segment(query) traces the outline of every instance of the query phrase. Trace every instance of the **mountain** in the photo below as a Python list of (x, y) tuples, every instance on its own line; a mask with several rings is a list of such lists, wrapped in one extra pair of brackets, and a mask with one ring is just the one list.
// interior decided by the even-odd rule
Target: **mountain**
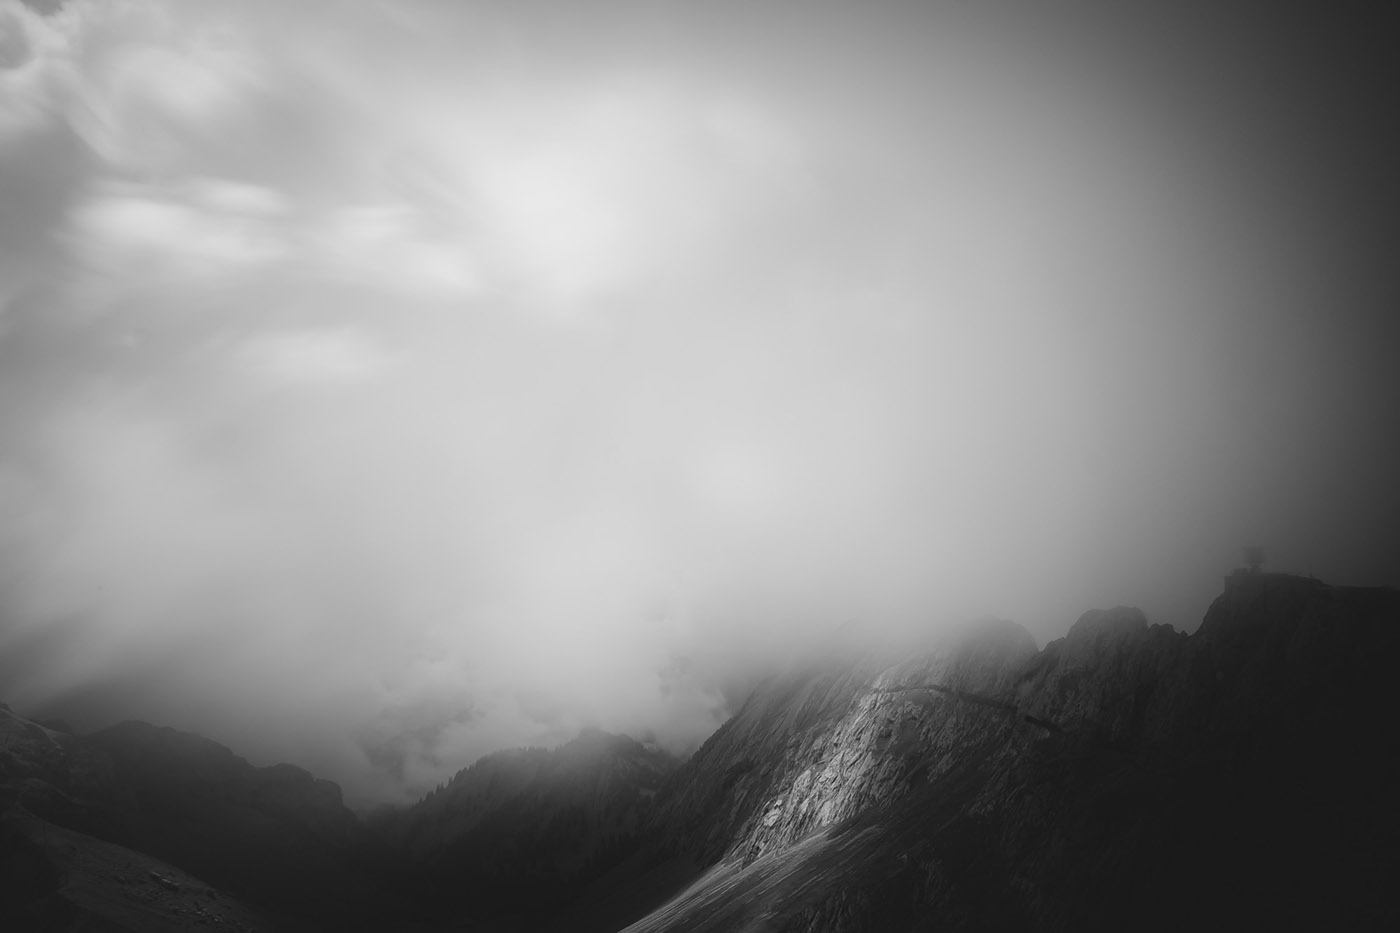
[(0, 918), (8, 928), (31, 930), (127, 930), (178, 931), (203, 922), (239, 930), (266, 927), (266, 919), (227, 892), (206, 884), (165, 862), (127, 846), (111, 762), (68, 733), (25, 720), (0, 703)]
[(9, 929), (32, 931), (86, 930), (173, 933), (200, 927), (239, 931), (271, 928), (267, 920), (247, 904), (169, 864), (136, 851), (54, 825), (21, 809), (8, 807), (0, 815), (0, 917)]
[(677, 896), (627, 927), (628, 932), (707, 931), (1003, 930), (1311, 928), (1395, 928), (1400, 916), (1388, 884), (1400, 862), (1400, 741), (1390, 672), (1400, 652), (1400, 592), (1342, 588), (1292, 576), (1243, 574), (1233, 577), (1189, 638), (1126, 608), (1086, 613), (1064, 637), (1036, 652), (1027, 634), (1010, 625), (983, 627), (917, 660), (804, 669), (766, 685), (671, 778), (658, 796), (647, 863), (694, 865)]
[(684, 763), (645, 743), (591, 729), (558, 749), (516, 749), (484, 757), (414, 806), (360, 820), (342, 805), (338, 788), (288, 764), (259, 769), (209, 739), (133, 722), (80, 738), (0, 710), (0, 927), (26, 929), (164, 930), (169, 929), (578, 931), (847, 933), (914, 930), (1400, 929), (1400, 904), (1390, 892), (1400, 861), (1400, 709), (1390, 677), (1400, 651), (1400, 591), (1329, 586), (1312, 578), (1239, 572), (1189, 637), (1126, 607), (1090, 612), (1041, 650), (1017, 624), (988, 620), (897, 655), (838, 650), (810, 654), (756, 689), (739, 711)]
[(623, 736), (588, 728), (574, 740), (555, 749), (532, 748), (503, 751), (482, 758), (408, 810), (378, 814), (370, 825), (387, 847), (414, 867), (439, 902), (443, 920), (469, 917), (494, 929), (534, 929), (566, 914), (571, 902), (594, 880), (634, 850), (657, 788), (679, 763), (665, 751)]
[(678, 763), (669, 753), (625, 737), (590, 729), (558, 749), (514, 749), (484, 757), (415, 806), (361, 820), (342, 804), (339, 787), (290, 764), (256, 767), (201, 735), (129, 721), (81, 738), (39, 725), (0, 706), (0, 928), (59, 930), (180, 930), (207, 923), (216, 928), (300, 931), (473, 929), (523, 931), (566, 920), (570, 903), (596, 878), (634, 850), (656, 789)]
[[(73, 916), (100, 929), (184, 929), (200, 914), (192, 913), (169, 927), (167, 912), (139, 913), (192, 890), (214, 891), (209, 897), (234, 905), (250, 929), (345, 929), (371, 917), (411, 918), (394, 865), (380, 858), (354, 814), (342, 805), (339, 787), (288, 764), (257, 768), (223, 746), (199, 736), (137, 722), (122, 723), (89, 736), (76, 737), (26, 721), (5, 707), (0, 713), (0, 854), (10, 867), (10, 879), (32, 875), (39, 887), (13, 882), (0, 897), (0, 917), (35, 912), (53, 921), (43, 929), (69, 929), (63, 918)], [(144, 893), (130, 884), (133, 877), (152, 889)]]

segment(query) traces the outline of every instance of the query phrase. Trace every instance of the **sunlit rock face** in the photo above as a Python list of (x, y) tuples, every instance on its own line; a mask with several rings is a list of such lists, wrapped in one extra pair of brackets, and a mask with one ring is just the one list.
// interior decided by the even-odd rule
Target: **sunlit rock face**
[(1333, 925), (1396, 915), (1377, 873), (1394, 862), (1400, 809), (1387, 788), (1396, 777), (1395, 702), (1383, 685), (1400, 643), (1400, 592), (1329, 587), (1313, 579), (1262, 574), (1216, 599), (1198, 633), (1187, 637), (1125, 608), (1086, 613), (1065, 637), (1036, 652), (1028, 636), (1006, 625), (900, 664), (813, 669), (769, 683), (676, 774), (658, 799), (656, 827), (665, 851), (690, 850), (708, 869), (691, 888), (629, 929), (641, 931), (777, 929), (800, 931), (902, 929), (929, 923), (952, 929), (1163, 929), (1236, 924)]
[(940, 650), (885, 667), (867, 663), (790, 674), (757, 691), (740, 712), (715, 735), (674, 779), (658, 820), (684, 837), (688, 822), (702, 827), (704, 852), (751, 860), (905, 794), (910, 788), (946, 771), (975, 745), (1006, 738), (1014, 670), (1034, 653), (1034, 642), (1023, 629), (1007, 624), (990, 631), (974, 630)]

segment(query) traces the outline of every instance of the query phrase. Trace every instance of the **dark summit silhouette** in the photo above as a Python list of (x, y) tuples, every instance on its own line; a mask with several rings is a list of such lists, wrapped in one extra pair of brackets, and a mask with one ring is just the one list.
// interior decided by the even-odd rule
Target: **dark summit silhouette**
[(134, 722), (79, 738), (3, 713), (0, 772), (4, 795), (2, 914), (14, 929), (406, 929), (704, 931), (795, 931), (1388, 928), (1400, 923), (1390, 885), (1400, 861), (1400, 743), (1390, 671), (1400, 653), (1400, 592), (1340, 587), (1288, 574), (1234, 573), (1194, 634), (1182, 634), (1127, 607), (1085, 613), (1066, 635), (1040, 648), (1014, 623), (979, 623), (929, 649), (894, 658), (819, 656), (765, 684), (684, 764), (631, 738), (592, 731), (555, 750), (523, 749), (486, 756), (414, 806), (360, 821), (341, 805), (336, 788), (288, 765), (256, 769), (211, 741)]

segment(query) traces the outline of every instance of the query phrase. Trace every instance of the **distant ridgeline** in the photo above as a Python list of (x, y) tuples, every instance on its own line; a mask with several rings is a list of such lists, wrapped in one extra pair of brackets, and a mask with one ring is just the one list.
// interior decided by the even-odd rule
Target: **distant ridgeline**
[(1261, 572), (1262, 558), (1227, 579), (1198, 630), (1188, 637), (1127, 607), (1086, 613), (1065, 636), (1040, 649), (1013, 623), (971, 626), (933, 650), (894, 662), (825, 658), (766, 683), (684, 764), (627, 737), (593, 731), (560, 748), (489, 755), (414, 807), (359, 822), (340, 805), (338, 791), (297, 769), (257, 769), (207, 740), (135, 723), (80, 739), (0, 714), (0, 916), (11, 928), (76, 929), (97, 917), (135, 929), (186, 929), (217, 908), (223, 924), (256, 915), (272, 929), (759, 931), (826, 933), (919, 929), (981, 930), (1400, 929), (1400, 901), (1392, 892), (1400, 857), (1400, 738), (1391, 669), (1400, 655), (1400, 592), (1329, 586), (1312, 578)]

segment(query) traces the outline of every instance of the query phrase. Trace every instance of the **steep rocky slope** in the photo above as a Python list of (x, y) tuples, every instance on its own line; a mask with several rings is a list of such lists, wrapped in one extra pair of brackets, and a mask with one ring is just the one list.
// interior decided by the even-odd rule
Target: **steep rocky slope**
[(1007, 622), (975, 627), (931, 652), (887, 667), (872, 658), (854, 665), (835, 662), (789, 674), (755, 693), (735, 717), (720, 730), (668, 784), (660, 798), (655, 826), (663, 838), (699, 846), (702, 859), (732, 856), (748, 862), (769, 850), (789, 845), (815, 829), (834, 824), (906, 793), (912, 785), (935, 779), (981, 749), (1001, 746), (1015, 719), (1007, 714), (1013, 698), (1012, 673), (1035, 653), (1034, 643), (1026, 631)]
[(1025, 633), (1007, 625), (982, 628), (919, 660), (806, 669), (763, 687), (669, 782), (658, 797), (650, 861), (689, 859), (696, 872), (686, 889), (628, 930), (744, 930), (837, 931), (919, 929), (1161, 929), (1281, 926), (1366, 927), (1400, 918), (1385, 881), (1400, 864), (1400, 809), (1392, 792), (1400, 759), (1389, 670), (1400, 646), (1400, 593), (1349, 589), (1289, 576), (1243, 575), (1232, 579), (1192, 637), (1149, 624), (1132, 608), (1085, 614), (1066, 636), (1036, 653)]

